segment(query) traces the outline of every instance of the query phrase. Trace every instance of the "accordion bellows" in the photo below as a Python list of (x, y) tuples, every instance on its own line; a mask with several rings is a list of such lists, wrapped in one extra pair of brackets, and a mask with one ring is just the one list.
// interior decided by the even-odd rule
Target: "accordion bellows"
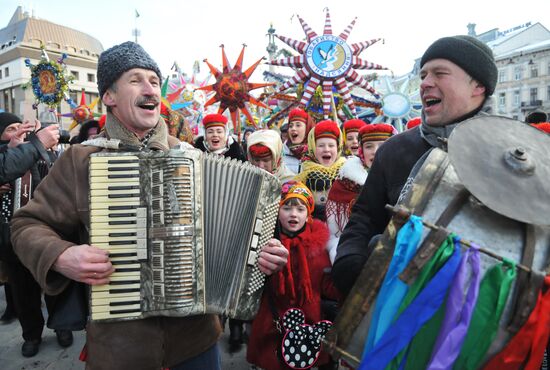
[(220, 314), (242, 319), (252, 319), (258, 309), (265, 277), (258, 269), (257, 260), (260, 249), (273, 235), (278, 212), (280, 184), (276, 177), (250, 164), (194, 150), (172, 150), (164, 153), (95, 153), (90, 158), (90, 244), (107, 249), (115, 270), (108, 285), (93, 286), (91, 290), (90, 309), (91, 321), (136, 319), (153, 316), (187, 316), (208, 313)]

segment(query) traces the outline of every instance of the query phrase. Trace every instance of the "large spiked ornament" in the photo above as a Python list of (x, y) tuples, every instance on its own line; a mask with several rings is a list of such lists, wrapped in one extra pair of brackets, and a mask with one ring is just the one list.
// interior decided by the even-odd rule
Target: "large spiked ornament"
[(86, 90), (82, 89), (80, 103), (77, 107), (77, 104), (71, 105), (71, 113), (63, 114), (60, 116), (73, 118), (69, 131), (87, 120), (102, 116), (98, 113), (93, 113), (93, 110), (99, 100), (99, 96), (95, 99), (88, 105), (86, 101), (85, 91)]
[(263, 59), (263, 57), (242, 73), (242, 64), (246, 45), (243, 44), (243, 47), (235, 65), (231, 67), (224, 50), (224, 45), (221, 44), (223, 65), (221, 72), (205, 59), (204, 61), (208, 66), (212, 74), (216, 80), (214, 84), (198, 88), (198, 90), (211, 91), (216, 91), (215, 95), (205, 103), (205, 108), (217, 102), (221, 103), (217, 112), (221, 114), (227, 109), (229, 109), (234, 128), (234, 132), (240, 132), (240, 117), (239, 110), (243, 113), (251, 123), (255, 125), (255, 121), (251, 113), (245, 103), (250, 103), (265, 108), (269, 109), (267, 105), (256, 99), (250, 95), (250, 91), (256, 89), (274, 85), (274, 83), (252, 83), (248, 82), (249, 78)]
[(345, 104), (353, 115), (356, 116), (356, 108), (350, 93), (350, 83), (366, 90), (379, 99), (379, 95), (369, 84), (367, 79), (357, 73), (355, 69), (372, 70), (383, 70), (388, 68), (360, 59), (359, 54), (365, 49), (381, 40), (380, 38), (348, 45), (347, 39), (356, 22), (356, 18), (350, 23), (342, 33), (337, 36), (333, 35), (329, 11), (326, 8), (326, 16), (323, 34), (319, 35), (313, 31), (307, 23), (298, 15), (299, 20), (307, 38), (307, 42), (299, 41), (283, 36), (275, 35), (281, 40), (297, 51), (301, 55), (270, 61), (272, 65), (287, 66), (298, 69), (297, 73), (279, 88), (280, 93), (300, 83), (308, 83), (299, 103), (300, 106), (305, 107), (314, 95), (318, 86), (322, 86), (323, 96), (323, 109), (324, 117), (328, 118), (333, 102), (333, 86), (342, 98)]

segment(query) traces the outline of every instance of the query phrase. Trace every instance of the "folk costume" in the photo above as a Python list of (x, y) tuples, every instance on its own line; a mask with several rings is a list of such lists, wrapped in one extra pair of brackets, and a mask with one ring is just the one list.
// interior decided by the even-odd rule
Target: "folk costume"
[[(345, 122), (344, 123), (342, 132), (344, 152), (343, 154), (347, 157), (348, 156), (355, 155), (346, 147), (348, 146), (347, 139), (347, 134), (355, 132), (359, 134), (360, 129), (366, 125), (365, 121), (358, 119), (352, 119)], [(360, 148), (360, 142), (358, 139), (359, 146)]]
[(245, 162), (246, 159), (240, 145), (229, 133), (227, 125), (228, 118), (220, 114), (209, 114), (204, 117), (202, 122), (205, 130), (210, 127), (222, 127), (225, 129), (226, 137), (226, 142), (223, 148), (215, 150), (210, 149), (205, 136), (198, 137), (195, 142), (195, 147), (201, 151), (220, 155)]
[[(303, 158), (302, 171), (295, 178), (296, 181), (303, 182), (313, 193), (315, 200), (315, 209), (312, 217), (325, 221), (325, 205), (328, 198), (328, 194), (333, 182), (337, 177), (340, 169), (345, 162), (345, 158), (340, 156), (342, 145), (342, 136), (339, 128), (335, 121), (326, 120), (318, 123), (313, 130), (311, 130), (308, 136), (308, 154)], [(332, 165), (328, 166), (321, 164), (315, 156), (316, 141), (321, 138), (331, 138), (337, 141), (337, 159)]]
[(251, 157), (259, 158), (271, 156), (272, 158), (272, 164), (273, 174), (283, 183), (292, 179), (294, 175), (286, 166), (282, 158), (282, 151), (283, 145), (279, 135), (276, 131), (270, 130), (260, 130), (252, 133), (248, 138), (247, 155)]
[(308, 140), (307, 142), (308, 135), (314, 125), (312, 120), (309, 116), (307, 112), (299, 108), (295, 108), (289, 113), (288, 120), (288, 124), (295, 122), (301, 122), (305, 124), (306, 128), (304, 139), (302, 143), (293, 144), (289, 138), (283, 145), (283, 160), (287, 168), (295, 174), (301, 173), (302, 160), (303, 156), (308, 152)]
[[(289, 368), (278, 355), (278, 350), (281, 346), (282, 336), (274, 322), (274, 314), (281, 318), (289, 308), (299, 308), (305, 313), (306, 323), (314, 323), (322, 320), (321, 307), (321, 298), (325, 296), (336, 299), (337, 293), (330, 280), (330, 275), (323, 271), (331, 265), (325, 248), (328, 237), (328, 230), (325, 224), (310, 217), (314, 206), (314, 200), (311, 192), (304, 184), (293, 181), (283, 184), (281, 206), (291, 198), (301, 199), (308, 206), (308, 219), (303, 229), (294, 235), (287, 235), (282, 231), (279, 236), (280, 240), (289, 252), (288, 263), (282, 270), (268, 278), (258, 313), (253, 321), (251, 335), (249, 339), (247, 353), (247, 361), (266, 370), (288, 369)], [(322, 353), (315, 366), (327, 363), (329, 359), (328, 355)]]

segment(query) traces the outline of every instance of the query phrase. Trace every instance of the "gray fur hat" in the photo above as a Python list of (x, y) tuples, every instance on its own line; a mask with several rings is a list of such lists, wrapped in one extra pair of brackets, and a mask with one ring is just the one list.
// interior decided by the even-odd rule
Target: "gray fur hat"
[(109, 87), (125, 72), (134, 68), (141, 68), (154, 71), (162, 81), (162, 76), (158, 66), (154, 60), (149, 55), (139, 44), (129, 41), (114, 46), (102, 52), (99, 58), (97, 74), (98, 86), (100, 97), (102, 97)]
[(486, 96), (491, 96), (495, 89), (497, 83), (498, 71), (492, 50), (486, 44), (472, 36), (462, 35), (440, 38), (433, 43), (425, 52), (421, 59), (420, 65), (421, 67), (427, 62), (434, 59), (445, 59), (454, 63), (460, 67), (473, 78), (482, 84), (486, 89)]

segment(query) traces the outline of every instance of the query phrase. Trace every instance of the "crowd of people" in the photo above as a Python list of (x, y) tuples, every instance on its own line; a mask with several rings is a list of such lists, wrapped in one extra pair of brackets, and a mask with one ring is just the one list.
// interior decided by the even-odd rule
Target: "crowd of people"
[[(33, 356), (38, 353), (44, 322), (40, 309), (41, 293), (45, 294), (50, 317), (55, 318), (56, 299), (75, 284), (101, 285), (108, 283), (114, 268), (106, 251), (89, 244), (87, 225), (90, 219), (88, 170), (89, 154), (112, 149), (110, 142), (116, 139), (125, 149), (166, 151), (172, 148), (191, 150), (191, 146), (202, 151), (250, 163), (274, 175), (281, 181), (281, 198), (275, 234), (262, 249), (257, 265), (267, 278), (258, 314), (252, 322), (228, 319), (230, 350), (235, 351), (246, 343), (248, 363), (262, 369), (287, 369), (295, 365), (292, 359), (280, 352), (284, 333), (280, 326), (288, 310), (302, 310), (305, 324), (313, 325), (334, 318), (390, 218), (383, 206), (397, 203), (432, 148), (440, 147), (455, 127), (468, 118), (485, 114), (490, 110), (489, 100), (496, 86), (497, 70), (491, 50), (477, 39), (465, 35), (438, 39), (425, 51), (420, 63), (422, 117), (409, 122), (406, 132), (398, 133), (392, 125), (371, 123), (357, 119), (340, 122), (328, 119), (316, 123), (304, 108), (292, 109), (281, 128), (245, 130), (242, 140), (230, 133), (227, 116), (220, 114), (207, 114), (202, 121), (204, 134), (185, 144), (169, 134), (167, 125), (160, 114), (162, 76), (157, 64), (138, 43), (127, 42), (103, 51), (98, 62), (98, 89), (107, 111), (104, 125), (92, 120), (81, 126), (81, 133), (73, 138), (71, 146), (58, 157), (54, 154), (59, 137), (59, 126), (51, 125), (41, 130), (39, 122), (24, 122), (12, 113), (1, 113), (0, 190), (3, 199), (1, 259), (8, 272), (8, 283), (4, 284), (8, 306), (0, 321), (19, 320), (23, 334), (22, 356)], [(209, 314), (189, 317), (156, 317), (139, 320), (101, 323), (88, 322), (86, 326), (86, 367), (92, 369), (130, 368), (135, 369), (221, 369), (218, 341), (225, 319)], [(14, 181), (39, 167), (45, 168), (42, 174), (33, 174), (32, 199), (14, 214), (7, 212), (13, 201)], [(48, 319), (48, 327), (55, 329), (60, 346), (72, 345), (72, 331), (80, 328)], [(307, 364), (323, 369), (337, 368), (338, 364), (326, 352), (308, 352)]]

